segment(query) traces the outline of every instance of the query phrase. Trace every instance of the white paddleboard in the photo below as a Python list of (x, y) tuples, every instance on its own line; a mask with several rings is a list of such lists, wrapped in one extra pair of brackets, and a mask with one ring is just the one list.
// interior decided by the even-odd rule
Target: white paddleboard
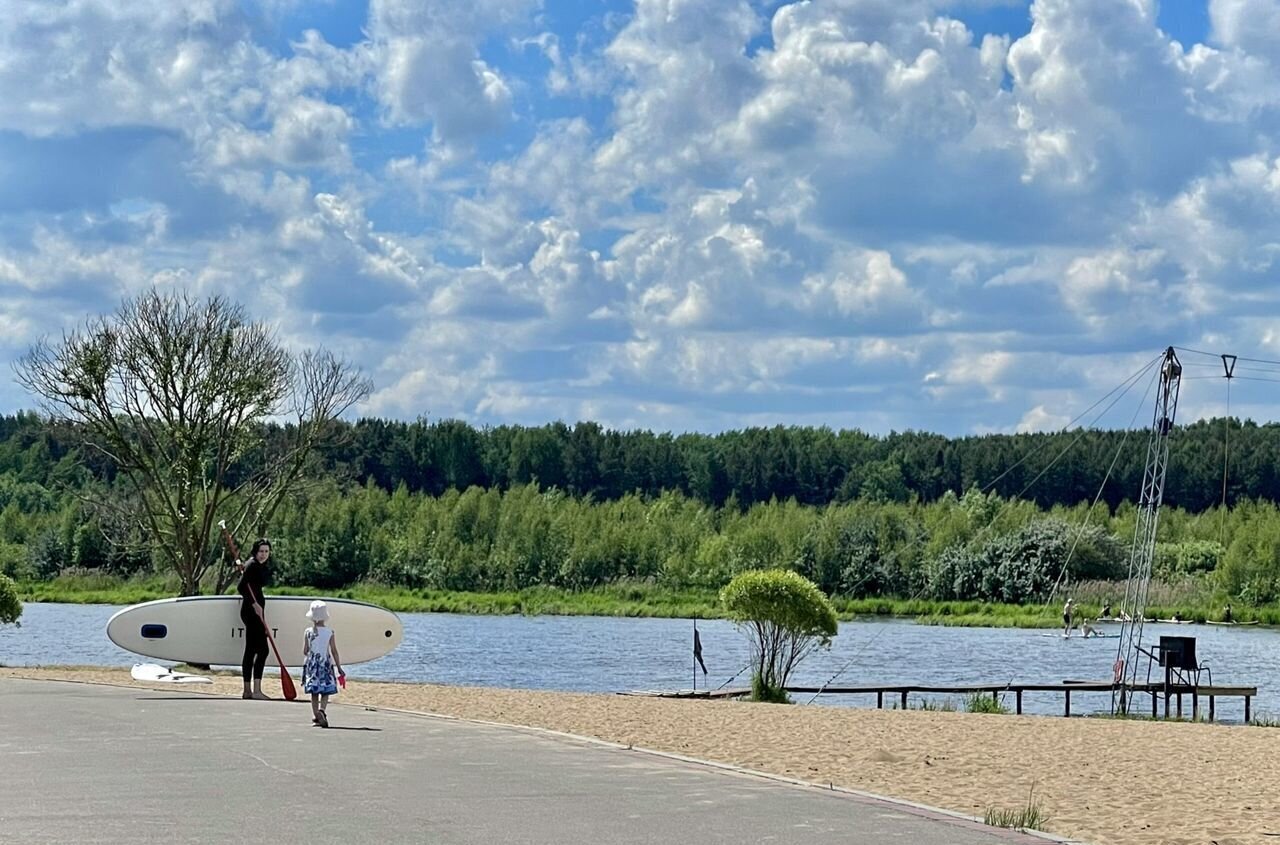
[[(109, 639), (124, 650), (156, 659), (197, 664), (240, 666), (245, 642), (244, 624), (239, 615), (241, 597), (234, 595), (174, 598), (152, 601), (126, 608), (113, 615), (106, 626)], [(357, 664), (382, 657), (398, 646), (404, 637), (399, 617), (384, 608), (358, 601), (324, 598), (330, 612), (329, 625), (333, 628), (343, 664)], [(305, 615), (315, 596), (266, 596), (266, 618), (281, 657), (288, 666), (302, 666), (304, 633), (311, 623)], [(276, 665), (274, 653), (269, 655), (267, 665)]]
[(186, 683), (213, 684), (212, 679), (206, 676), (197, 675), (188, 673), (174, 672), (162, 666), (155, 664), (136, 664), (132, 667), (131, 675), (135, 680), (147, 682)]

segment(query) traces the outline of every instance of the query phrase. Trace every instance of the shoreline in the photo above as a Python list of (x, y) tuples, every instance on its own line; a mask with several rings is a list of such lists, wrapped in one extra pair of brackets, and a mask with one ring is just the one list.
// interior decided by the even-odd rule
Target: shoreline
[[(981, 818), (986, 809), (1011, 810), (1025, 808), (1030, 794), (1048, 817), (1046, 832), (1101, 845), (1154, 845), (1160, 843), (1260, 845), (1280, 834), (1280, 802), (1271, 786), (1280, 781), (1280, 730), (1253, 726), (883, 710), (641, 698), (601, 693), (574, 693), (363, 681), (356, 674), (334, 703), (406, 711), (543, 729), (748, 769), (785, 778), (867, 792)], [(133, 682), (127, 669), (48, 667), (0, 667), (0, 678), (31, 678), (117, 685), (172, 691), (175, 684)], [(213, 685), (181, 685), (184, 692), (239, 696), (239, 677), (213, 674)], [(339, 707), (332, 720), (350, 718)], [(264, 686), (270, 691), (276, 676), (269, 675)], [(310, 715), (300, 710), (300, 724)]]
[[(308, 586), (287, 586), (268, 589), (267, 596), (292, 595), (347, 599), (372, 603), (396, 613), (448, 613), (482, 616), (581, 616), (682, 619), (727, 619), (715, 592), (618, 585), (577, 591), (548, 587), (493, 593), (437, 590), (411, 590), (355, 585), (326, 591)], [(840, 622), (886, 620), (941, 627), (984, 627), (1048, 630), (1062, 627), (1057, 605), (1009, 605), (976, 601), (866, 598), (832, 598)], [(49, 604), (128, 606), (175, 597), (173, 591), (152, 585), (130, 586), (125, 582), (98, 589), (23, 582), (18, 585), (21, 601), (30, 605)], [(1150, 606), (1148, 622), (1167, 622), (1177, 613), (1185, 625), (1240, 625), (1270, 628), (1280, 626), (1280, 616), (1273, 616), (1270, 608), (1240, 610), (1234, 622), (1223, 622), (1214, 605), (1200, 604), (1179, 607)], [(1095, 607), (1082, 603), (1078, 619), (1092, 618), (1110, 625), (1118, 620), (1097, 618)]]

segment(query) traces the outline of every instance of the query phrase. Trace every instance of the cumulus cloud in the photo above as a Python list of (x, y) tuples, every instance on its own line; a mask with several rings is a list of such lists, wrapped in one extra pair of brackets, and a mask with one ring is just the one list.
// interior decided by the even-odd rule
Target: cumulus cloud
[[(532, 0), (373, 0), (343, 41), (304, 5), (285, 0), (255, 20), (233, 0), (186, 4), (73, 0), (55, 5), (0, 1), (6, 24), (0, 67), (0, 317), (17, 347), (64, 317), (73, 322), (149, 285), (179, 286), (249, 301), (293, 344), (325, 343), (358, 358), (380, 386), (363, 412), (525, 422), (591, 417), (615, 425), (699, 430), (783, 422), (967, 431), (1046, 430), (1111, 388), (1145, 352), (1173, 343), (1280, 350), (1273, 277), (1280, 250), (1280, 14), (1270, 0), (1209, 0), (1210, 29), (1200, 43), (1175, 42), (1160, 27), (1156, 0), (1033, 0), (1025, 35), (975, 34), (967, 14), (1003, 0), (815, 0), (764, 5), (746, 0), (640, 0), (621, 12), (570, 11)], [(1190, 398), (1192, 414), (1221, 407)]]
[(471, 143), (483, 134), (501, 127), (511, 117), (512, 95), (504, 76), (480, 56), (477, 42), (494, 31), (524, 19), (536, 5), (532, 0), (457, 0), (427, 4), (397, 0), (374, 0), (370, 6), (369, 27), (377, 70), (376, 87), (391, 122), (410, 124), (430, 123), (436, 140), (446, 144)]
[(1215, 40), (1230, 47), (1235, 47), (1254, 55), (1273, 59), (1280, 58), (1280, 7), (1272, 0), (1209, 0), (1209, 13)]
[(910, 312), (921, 312), (922, 306), (918, 296), (909, 286), (906, 275), (894, 265), (891, 255), (886, 252), (872, 250), (857, 254), (836, 256), (829, 271), (805, 279), (802, 283), (809, 306), (820, 313), (827, 311), (833, 306), (839, 314), (866, 323), (891, 317), (903, 318), (897, 321), (904, 330), (919, 328), (910, 320)]

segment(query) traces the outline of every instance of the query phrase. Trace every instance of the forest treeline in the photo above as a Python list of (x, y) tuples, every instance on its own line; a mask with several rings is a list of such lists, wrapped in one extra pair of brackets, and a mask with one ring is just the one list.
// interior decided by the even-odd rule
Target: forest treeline
[[(858, 431), (807, 427), (754, 428), (711, 435), (608, 430), (594, 423), (477, 427), (455, 420), (406, 422), (364, 419), (336, 423), (325, 447), (316, 453), (312, 474), (360, 486), (370, 483), (390, 493), (400, 487), (434, 496), (475, 487), (503, 490), (530, 484), (597, 501), (613, 501), (633, 493), (649, 500), (671, 490), (715, 508), (732, 502), (741, 508), (776, 499), (814, 505), (869, 500), (879, 502), (936, 501), (949, 491), (959, 496), (973, 487), (1007, 498), (1026, 498), (1043, 508), (1092, 501), (1107, 478), (1102, 500), (1110, 509), (1138, 495), (1146, 458), (1146, 432), (1092, 430), (951, 438), (912, 431), (875, 436)], [(1177, 428), (1172, 435), (1164, 502), (1197, 513), (1222, 502), (1225, 468), (1227, 505), (1246, 499), (1280, 500), (1280, 425), (1218, 419)], [(110, 479), (113, 469), (101, 455), (75, 453), (73, 433), (52, 428), (30, 413), (0, 417), (0, 473), (49, 486)], [(268, 429), (268, 436), (283, 437), (282, 429)]]
[[(509, 590), (544, 584), (575, 589), (639, 579), (679, 588), (716, 588), (747, 568), (783, 567), (800, 571), (831, 595), (1037, 602), (1080, 581), (1125, 578), (1136, 518), (1131, 498), (1141, 479), (1146, 437), (1113, 432), (948, 438), (908, 433), (878, 437), (823, 429), (783, 428), (682, 436), (608, 432), (593, 425), (476, 429), (460, 422), (400, 423), (368, 420), (342, 426), (298, 493), (281, 507), (266, 530), (275, 543), (277, 578), (283, 583), (331, 588), (364, 581), (414, 588)], [(1274, 456), (1280, 455), (1280, 427), (1232, 423), (1228, 509), (1213, 507), (1222, 494), (1223, 422), (1192, 425), (1175, 433), (1154, 569), (1161, 577), (1199, 579), (1215, 592), (1252, 605), (1280, 600), (1280, 512), (1273, 503)], [(129, 576), (153, 565), (144, 540), (113, 546), (106, 537), (129, 540), (132, 529), (87, 510), (75, 493), (89, 484), (119, 485), (91, 454), (77, 453), (70, 437), (26, 415), (0, 419), (0, 570), (24, 580), (46, 580), (68, 570), (94, 570)], [(1113, 459), (1117, 463), (1100, 504), (1088, 507)], [(1204, 490), (1186, 488), (1190, 477), (1199, 477)]]

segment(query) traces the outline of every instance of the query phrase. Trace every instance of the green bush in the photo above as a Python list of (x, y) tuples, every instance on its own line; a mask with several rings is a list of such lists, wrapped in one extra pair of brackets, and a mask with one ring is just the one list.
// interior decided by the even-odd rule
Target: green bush
[(0, 624), (12, 624), (17, 623), (22, 613), (22, 604), (18, 597), (17, 587), (14, 581), (7, 576), (0, 574)]
[(1255, 520), (1234, 537), (1215, 573), (1221, 588), (1229, 597), (1258, 606), (1280, 600), (1280, 521)]
[(838, 632), (836, 614), (829, 600), (811, 581), (790, 570), (751, 570), (736, 576), (721, 592), (721, 599), (728, 616), (747, 630), (751, 645), (753, 664), (753, 700), (786, 702), (785, 685), (792, 671), (805, 656), (817, 647), (829, 647), (831, 638)]
[(976, 692), (967, 696), (965, 700), (965, 711), (972, 713), (1008, 714), (1008, 709), (998, 700), (987, 693)]

